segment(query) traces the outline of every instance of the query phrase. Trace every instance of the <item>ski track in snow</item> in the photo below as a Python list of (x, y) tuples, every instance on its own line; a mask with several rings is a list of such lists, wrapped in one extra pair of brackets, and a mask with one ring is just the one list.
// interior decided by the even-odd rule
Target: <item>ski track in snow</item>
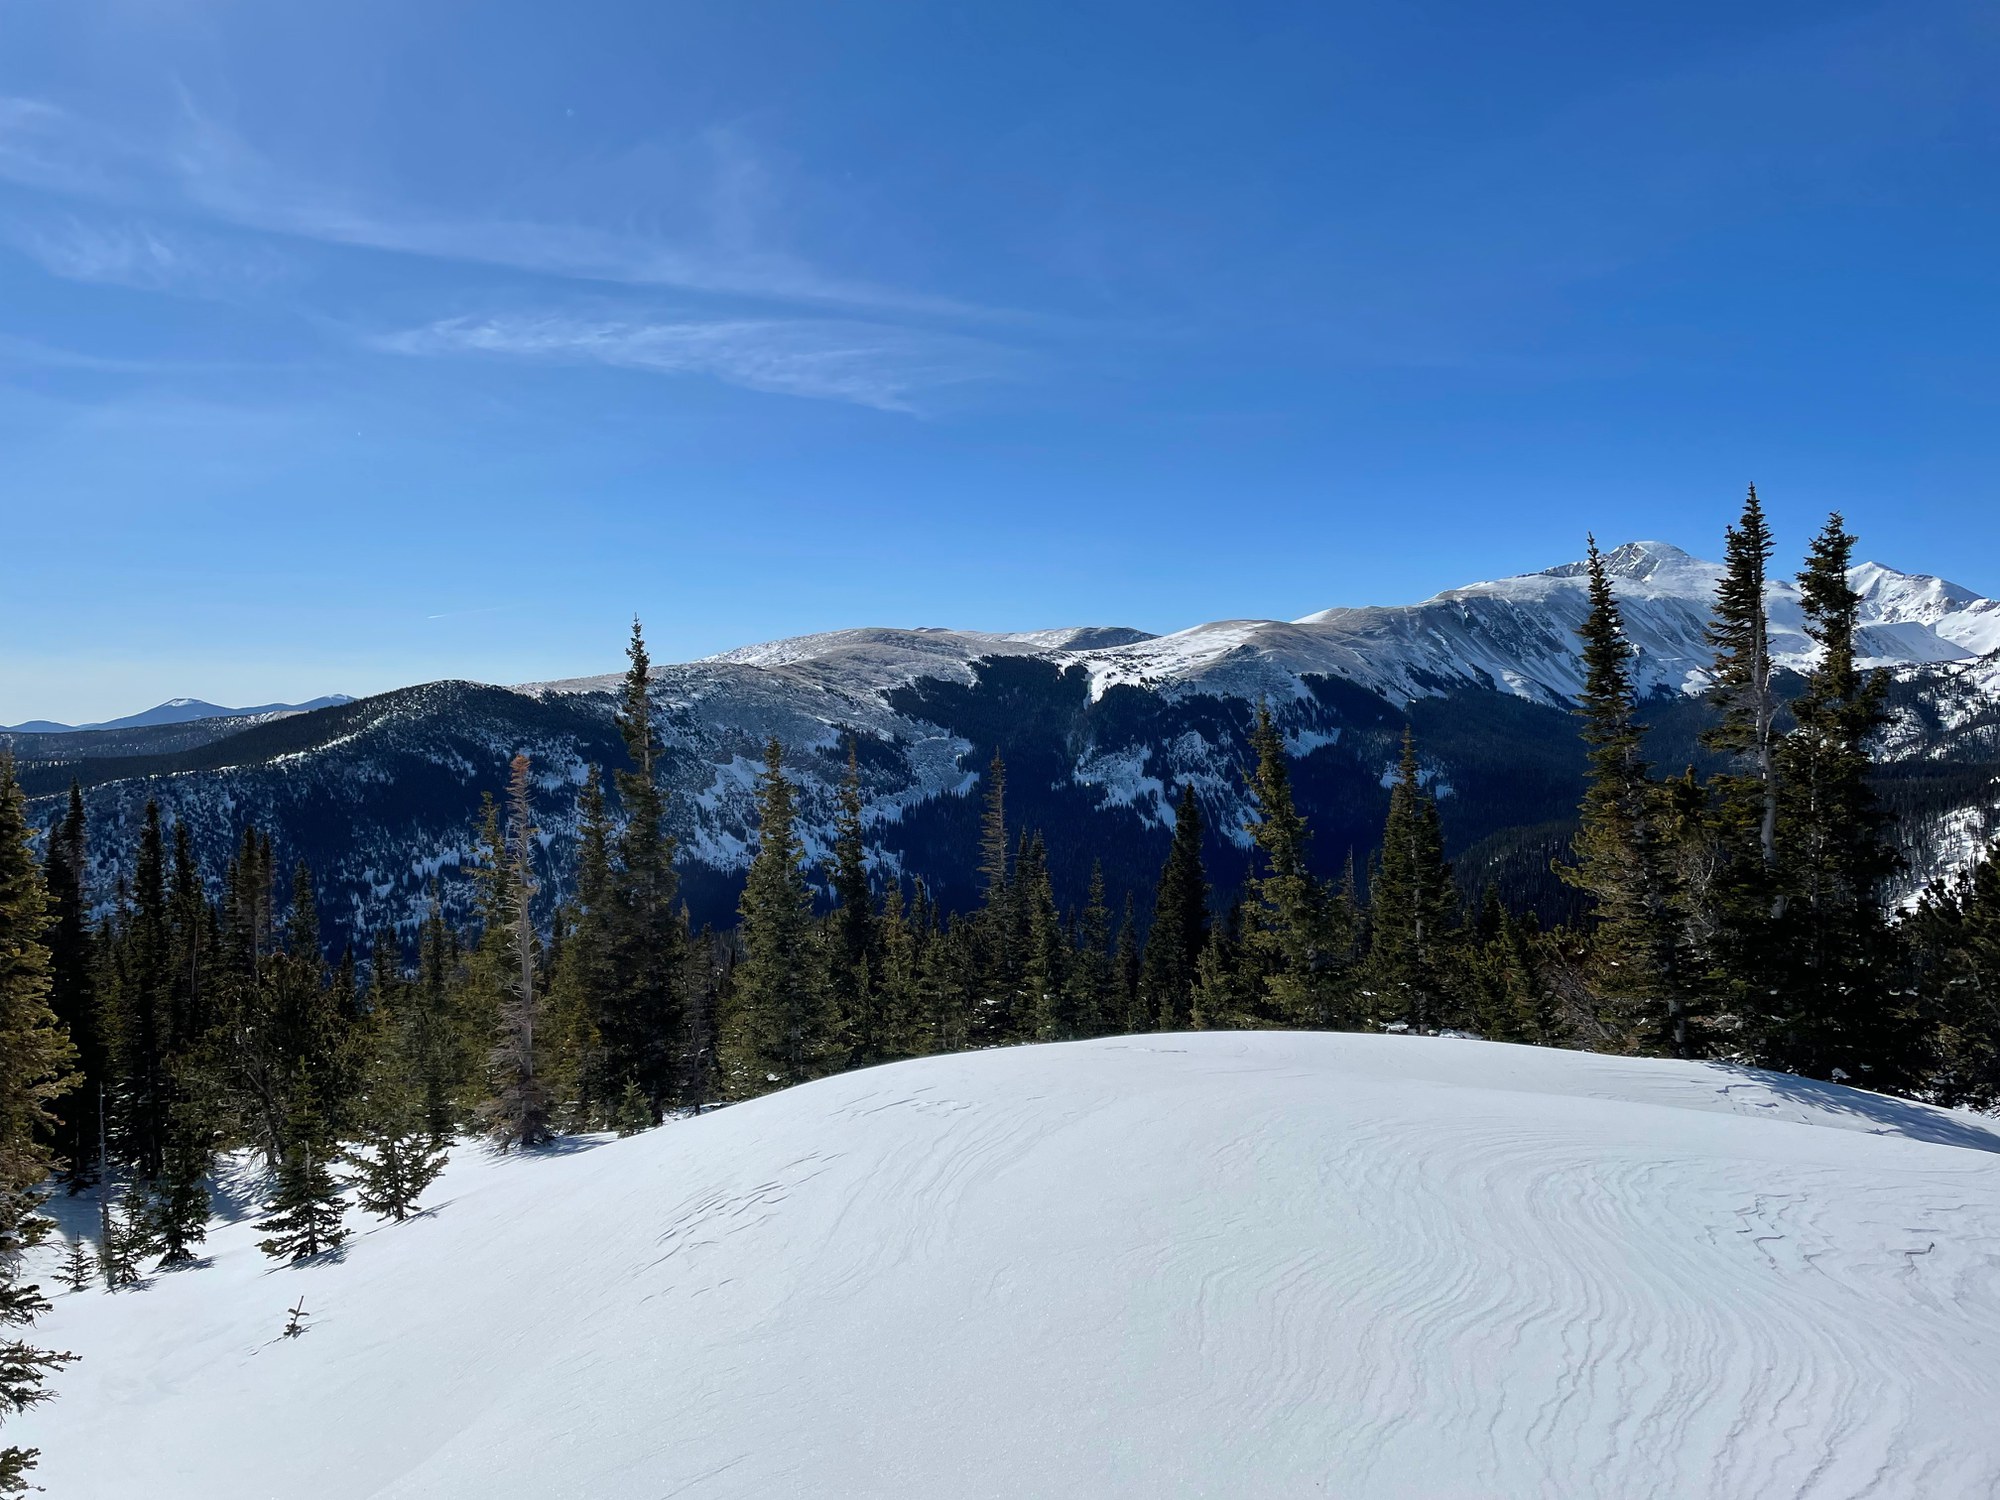
[[(215, 1231), (213, 1267), (161, 1277), (139, 1293), (60, 1295), (44, 1336), (85, 1356), (11, 1438), (41, 1445), (50, 1493), (70, 1497), (476, 1497), (1029, 1496), (1992, 1497), (2000, 1486), (2000, 1130), (1974, 1118), (1739, 1070), (1419, 1038), (1264, 1033), (1132, 1038), (932, 1059), (850, 1074), (592, 1149), (518, 1160), (463, 1146), (422, 1220), (366, 1228), (339, 1265), (270, 1270), (246, 1222)], [(312, 1320), (305, 1337), (277, 1339), (284, 1310), (303, 1293)]]

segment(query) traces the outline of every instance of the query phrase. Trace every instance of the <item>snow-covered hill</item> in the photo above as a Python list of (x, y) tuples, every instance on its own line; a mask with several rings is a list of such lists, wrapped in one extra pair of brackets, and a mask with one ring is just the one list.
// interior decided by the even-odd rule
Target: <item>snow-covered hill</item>
[[(1437, 1039), (1264, 1033), (1144, 1037), (936, 1058), (847, 1075), (573, 1154), (502, 1160), (463, 1150), (422, 1220), (358, 1234), (342, 1264), (271, 1270), (240, 1223), (213, 1236), (214, 1263), (129, 1294), (63, 1294), (44, 1332), (85, 1356), (18, 1434), (45, 1449), (40, 1479), (65, 1500), (506, 1500), (852, 1496), (1644, 1497), (1988, 1500), (2000, 1478), (2000, 1132), (1973, 1118), (1768, 1074)], [(285, 1310), (303, 1296), (311, 1331), (282, 1340)]]

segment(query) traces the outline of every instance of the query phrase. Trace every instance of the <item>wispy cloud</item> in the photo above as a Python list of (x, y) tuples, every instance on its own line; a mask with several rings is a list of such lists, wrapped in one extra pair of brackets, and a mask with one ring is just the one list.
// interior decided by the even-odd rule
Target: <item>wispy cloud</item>
[(807, 319), (680, 319), (669, 321), (594, 320), (556, 315), (450, 319), (372, 339), (373, 347), (389, 352), (417, 356), (486, 355), (601, 364), (671, 375), (705, 375), (748, 389), (812, 398), (844, 401), (888, 411), (913, 412), (918, 392), (1000, 375), (1009, 361), (1008, 352), (978, 341), (859, 321)]
[(35, 219), (17, 219), (5, 226), (0, 235), (55, 276), (76, 281), (207, 296), (239, 294), (266, 286), (288, 273), (286, 258), (267, 245), (238, 243), (164, 227), (138, 219), (102, 220), (69, 213)]
[(754, 152), (730, 132), (707, 131), (677, 156), (694, 220), (673, 233), (516, 214), (442, 216), (336, 189), (289, 165), (274, 163), (183, 95), (179, 116), (153, 139), (127, 136), (42, 99), (0, 96), (0, 181), (102, 202), (196, 211), (235, 228), (341, 246), (483, 265), (563, 278), (807, 305), (822, 308), (945, 319), (1012, 319), (1017, 314), (832, 273), (767, 240), (758, 228), (772, 192)]

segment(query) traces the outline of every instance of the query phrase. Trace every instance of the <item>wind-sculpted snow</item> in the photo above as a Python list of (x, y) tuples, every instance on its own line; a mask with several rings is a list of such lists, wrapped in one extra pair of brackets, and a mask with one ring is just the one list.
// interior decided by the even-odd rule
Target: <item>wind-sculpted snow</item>
[[(213, 1236), (214, 1263), (129, 1294), (60, 1296), (47, 1337), (85, 1357), (62, 1376), (60, 1400), (20, 1420), (52, 1495), (170, 1500), (508, 1500), (782, 1496), (1391, 1496), (1987, 1500), (2000, 1479), (2000, 1133), (1979, 1119), (1767, 1074), (1436, 1039), (1267, 1033), (1159, 1036), (981, 1053), (859, 1072), (573, 1154), (500, 1161), (463, 1147), (423, 1220), (359, 1234), (342, 1263), (279, 1273), (260, 1265), (243, 1224)], [(280, 1339), (286, 1309), (303, 1297), (310, 1331)]]

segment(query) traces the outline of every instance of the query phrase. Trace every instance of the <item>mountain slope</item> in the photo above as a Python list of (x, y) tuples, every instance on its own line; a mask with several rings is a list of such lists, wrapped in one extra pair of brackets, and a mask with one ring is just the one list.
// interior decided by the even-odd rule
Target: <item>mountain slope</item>
[[(496, 1160), (464, 1147), (426, 1219), (358, 1235), (342, 1265), (268, 1271), (241, 1223), (214, 1236), (214, 1263), (131, 1294), (60, 1296), (46, 1336), (81, 1353), (56, 1402), (20, 1420), (54, 1495), (172, 1500), (355, 1500), (839, 1496), (1253, 1496), (1988, 1497), (2000, 1485), (2000, 1134), (1977, 1119), (1775, 1075), (1437, 1039), (1212, 1032), (974, 1053), (848, 1074), (575, 1155)], [(311, 1331), (281, 1340), (286, 1307), (303, 1297)]]
[[(1574, 629), (1586, 610), (1582, 565), (1572, 563), (1398, 607), (1324, 611), (1300, 621), (1223, 621), (1160, 637), (1114, 627), (1009, 633), (862, 628), (776, 641), (654, 670), (674, 825), (695, 920), (729, 921), (748, 852), (752, 781), (767, 737), (784, 742), (813, 857), (823, 856), (850, 736), (860, 752), (872, 860), (879, 875), (922, 876), (949, 906), (971, 900), (976, 791), (996, 749), (1013, 768), (1009, 807), (1016, 826), (1046, 829), (1059, 900), (1077, 901), (1100, 854), (1115, 909), (1128, 891), (1147, 900), (1181, 787), (1193, 786), (1205, 810), (1212, 872), (1226, 889), (1244, 869), (1246, 733), (1257, 702), (1268, 701), (1287, 739), (1323, 874), (1368, 851), (1379, 832), (1396, 738), (1408, 718), (1444, 797), (1445, 836), (1470, 890), (1496, 876), (1553, 918), (1576, 900), (1547, 871), (1580, 792), (1581, 758), (1567, 696), (1577, 689)], [(97, 891), (114, 891), (146, 799), (188, 822), (207, 867), (218, 871), (249, 820), (273, 833), (282, 862), (306, 857), (319, 875), (330, 938), (366, 940), (383, 923), (413, 929), (440, 878), (447, 907), (459, 911), (480, 793), (501, 790), (508, 756), (525, 748), (540, 770), (538, 824), (550, 837), (546, 892), (566, 889), (578, 783), (587, 765), (623, 763), (613, 720), (616, 675), (498, 688), (440, 682), (276, 720), (15, 739), (25, 783), (47, 817), (74, 776), (89, 792)], [(1865, 648), (1896, 675), (1888, 783), (1912, 857), (1911, 883), (1958, 866), (2000, 828), (2000, 654), (1974, 655), (2000, 628), (2000, 606), (1940, 580), (1863, 565), (1853, 575), (1866, 600)], [(1698, 691), (1715, 567), (1661, 543), (1631, 543), (1608, 554), (1660, 727), (1650, 751), (1662, 767), (1700, 763)], [(1770, 591), (1779, 658), (1797, 667), (1810, 655), (1791, 584)]]

